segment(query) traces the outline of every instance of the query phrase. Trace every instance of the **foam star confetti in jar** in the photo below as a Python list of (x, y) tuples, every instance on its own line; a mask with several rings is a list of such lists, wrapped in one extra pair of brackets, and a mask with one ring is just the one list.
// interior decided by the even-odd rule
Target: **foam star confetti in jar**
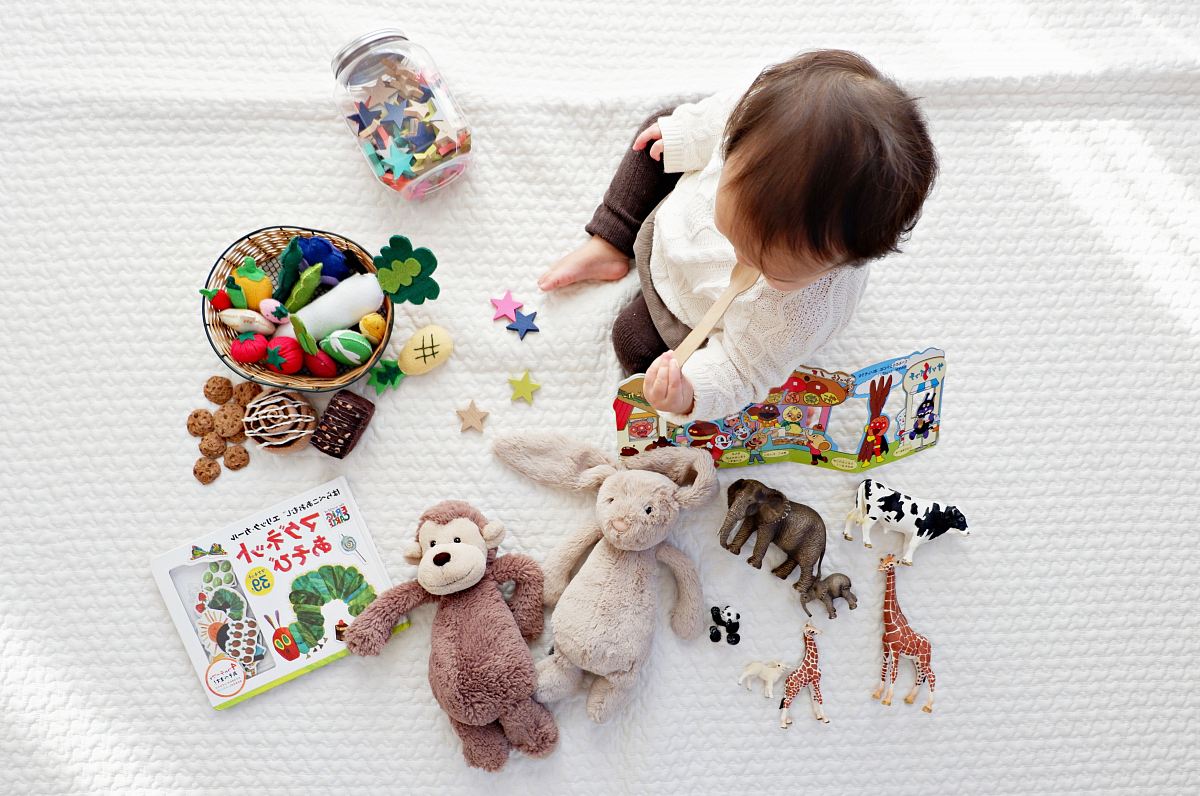
[(466, 118), (448, 90), (428, 51), (408, 39), (400, 30), (386, 29), (366, 34), (343, 46), (331, 63), (337, 82), (335, 99), (376, 178), (408, 199), (422, 199), (458, 178), (471, 162), (472, 137)]

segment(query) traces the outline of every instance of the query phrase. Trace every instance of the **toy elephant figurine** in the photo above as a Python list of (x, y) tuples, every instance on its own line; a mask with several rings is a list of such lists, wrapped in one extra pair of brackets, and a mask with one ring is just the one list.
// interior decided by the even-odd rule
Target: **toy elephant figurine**
[[(808, 506), (791, 501), (781, 492), (752, 479), (738, 479), (727, 488), (728, 513), (719, 531), (720, 544), (733, 554), (738, 555), (751, 534), (757, 534), (753, 552), (747, 563), (760, 569), (768, 546), (773, 542), (787, 554), (787, 559), (772, 571), (779, 578), (786, 579), (798, 565), (802, 571), (800, 577), (793, 587), (802, 594), (806, 593), (815, 578), (820, 578), (820, 565), (826, 546), (826, 531), (824, 522), (817, 512)], [(732, 539), (728, 539), (729, 532), (740, 521), (741, 527)]]
[(587, 712), (592, 721), (605, 722), (631, 698), (639, 672), (649, 653), (658, 617), (656, 572), (659, 562), (668, 568), (676, 580), (676, 597), (669, 624), (679, 637), (692, 640), (702, 634), (704, 617), (698, 572), (686, 554), (666, 541), (670, 532), (678, 527), (681, 512), (713, 499), (718, 489), (711, 456), (703, 449), (671, 447), (647, 451), (618, 461), (595, 448), (583, 445), (562, 434), (526, 434), (500, 437), (494, 444), (494, 453), (511, 467), (537, 482), (596, 494), (595, 508), (579, 528), (564, 534), (564, 541), (545, 560), (545, 604), (552, 607), (553, 652), (537, 666), (539, 702), (554, 702), (587, 688)]
[(857, 606), (857, 598), (851, 590), (851, 579), (843, 573), (832, 573), (822, 579), (813, 582), (802, 598), (802, 605), (807, 615), (812, 616), (807, 607), (807, 603), (813, 600), (820, 600), (826, 608), (828, 617), (832, 619), (836, 618), (836, 610), (833, 604), (834, 599), (840, 597), (846, 600), (850, 610), (854, 610)]

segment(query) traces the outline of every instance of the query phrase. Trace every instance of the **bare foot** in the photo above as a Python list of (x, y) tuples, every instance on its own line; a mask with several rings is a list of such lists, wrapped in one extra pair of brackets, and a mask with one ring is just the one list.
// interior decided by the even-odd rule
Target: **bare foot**
[(598, 236), (592, 236), (586, 243), (563, 257), (547, 272), (539, 278), (538, 285), (541, 290), (549, 292), (580, 281), (615, 281), (626, 275), (629, 269), (629, 258), (614, 246)]

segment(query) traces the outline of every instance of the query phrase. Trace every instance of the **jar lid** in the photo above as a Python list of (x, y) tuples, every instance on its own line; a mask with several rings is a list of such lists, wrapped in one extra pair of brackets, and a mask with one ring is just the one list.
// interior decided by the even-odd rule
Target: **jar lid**
[(345, 45), (336, 53), (331, 62), (331, 68), (336, 78), (345, 66), (362, 55), (371, 47), (384, 41), (393, 40), (409, 40), (403, 31), (395, 28), (388, 28), (370, 32), (356, 38)]

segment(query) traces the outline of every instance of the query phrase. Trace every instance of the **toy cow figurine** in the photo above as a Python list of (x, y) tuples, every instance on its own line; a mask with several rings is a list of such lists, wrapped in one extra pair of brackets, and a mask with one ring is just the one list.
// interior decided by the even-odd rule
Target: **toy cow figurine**
[[(782, 493), (755, 480), (739, 479), (731, 484), (727, 490), (728, 513), (719, 531), (719, 542), (731, 553), (738, 555), (751, 534), (757, 534), (753, 552), (747, 561), (752, 567), (761, 568), (768, 547), (773, 542), (787, 554), (787, 558), (771, 572), (784, 580), (799, 566), (801, 571), (800, 579), (792, 586), (803, 595), (816, 578), (820, 578), (820, 565), (825, 550), (826, 536), (825, 524), (819, 514), (810, 507), (790, 500)], [(729, 532), (740, 521), (742, 525), (732, 539), (728, 539)]]
[(864, 546), (871, 548), (870, 532), (877, 522), (882, 522), (887, 529), (903, 534), (907, 538), (900, 564), (912, 565), (914, 552), (922, 543), (940, 537), (949, 530), (968, 537), (969, 532), (964, 515), (957, 507), (910, 496), (890, 488), (875, 479), (864, 479), (858, 488), (854, 507), (847, 517), (844, 532), (845, 540), (853, 540), (852, 530), (855, 525), (861, 527)]

